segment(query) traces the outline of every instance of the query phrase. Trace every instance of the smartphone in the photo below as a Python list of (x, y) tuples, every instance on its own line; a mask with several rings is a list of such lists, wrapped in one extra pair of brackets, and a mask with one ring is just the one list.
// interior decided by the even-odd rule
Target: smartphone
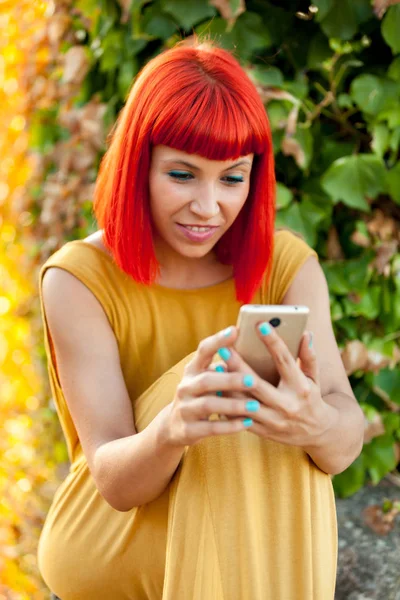
[(279, 382), (279, 375), (272, 357), (263, 342), (259, 339), (256, 329), (257, 323), (266, 322), (274, 327), (287, 346), (293, 357), (297, 359), (301, 339), (305, 329), (310, 309), (306, 306), (282, 305), (254, 305), (248, 304), (242, 306), (239, 313), (237, 325), (239, 332), (235, 347), (237, 351), (252, 369), (264, 379), (275, 385)]

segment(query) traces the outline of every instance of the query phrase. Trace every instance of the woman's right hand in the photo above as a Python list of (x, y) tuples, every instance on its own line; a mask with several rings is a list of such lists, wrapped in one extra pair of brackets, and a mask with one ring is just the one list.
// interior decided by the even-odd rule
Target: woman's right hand
[[(166, 418), (164, 424), (168, 441), (175, 446), (191, 446), (205, 437), (230, 434), (239, 432), (252, 425), (252, 420), (248, 418), (256, 409), (259, 403), (246, 395), (251, 375), (244, 375), (238, 372), (222, 372), (209, 369), (215, 355), (221, 348), (227, 348), (234, 345), (237, 337), (237, 327), (230, 327), (201, 341), (191, 361), (185, 366), (184, 375), (177, 389), (175, 397), (165, 414)], [(210, 420), (210, 415), (221, 414), (229, 418), (226, 420)], [(216, 394), (225, 392), (224, 397)], [(229, 397), (230, 393), (234, 393), (234, 397)]]

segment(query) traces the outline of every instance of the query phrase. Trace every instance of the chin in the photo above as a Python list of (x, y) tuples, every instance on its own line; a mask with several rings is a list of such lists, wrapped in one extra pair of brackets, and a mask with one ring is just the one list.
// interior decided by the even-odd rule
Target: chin
[(189, 258), (202, 258), (212, 251), (216, 243), (205, 244), (176, 244), (170, 246), (176, 253), (184, 257)]

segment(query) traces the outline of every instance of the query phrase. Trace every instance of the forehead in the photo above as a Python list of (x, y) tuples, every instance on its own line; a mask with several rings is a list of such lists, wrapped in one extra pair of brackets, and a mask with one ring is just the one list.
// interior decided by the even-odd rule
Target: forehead
[(158, 145), (152, 148), (152, 161), (155, 163), (163, 163), (184, 161), (185, 162), (190, 163), (202, 169), (218, 167), (219, 168), (226, 168), (230, 166), (230, 164), (234, 164), (241, 160), (246, 160), (251, 165), (253, 160), (254, 154), (249, 154), (222, 161), (212, 160), (197, 154), (190, 154), (180, 150), (163, 145)]

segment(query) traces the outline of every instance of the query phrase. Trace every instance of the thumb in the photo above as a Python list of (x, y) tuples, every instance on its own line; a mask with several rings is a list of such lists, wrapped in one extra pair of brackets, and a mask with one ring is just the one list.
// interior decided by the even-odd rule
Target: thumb
[(313, 332), (304, 332), (300, 345), (299, 352), (300, 366), (302, 371), (305, 375), (311, 379), (319, 386), (319, 372), (316, 354), (313, 344)]

